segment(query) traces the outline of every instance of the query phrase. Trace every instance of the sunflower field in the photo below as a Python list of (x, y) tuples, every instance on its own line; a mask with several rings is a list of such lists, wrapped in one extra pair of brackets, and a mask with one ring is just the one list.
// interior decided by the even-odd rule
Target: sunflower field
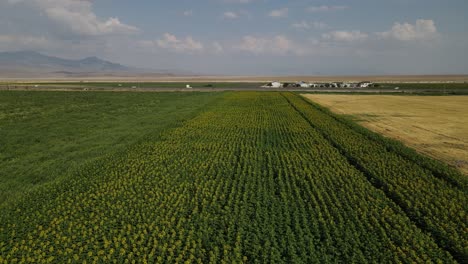
[(444, 175), (408, 156), (377, 137), (373, 138), (297, 95), (286, 92), (226, 92), (219, 95), (194, 116), (175, 126), (148, 136), (124, 149), (82, 166), (73, 176), (30, 192), (0, 210), (0, 263), (337, 263), (408, 263), (464, 263), (468, 257), (467, 189), (462, 179)]

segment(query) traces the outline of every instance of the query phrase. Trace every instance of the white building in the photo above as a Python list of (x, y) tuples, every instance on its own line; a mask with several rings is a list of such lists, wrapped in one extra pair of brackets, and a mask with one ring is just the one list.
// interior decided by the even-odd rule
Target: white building
[(281, 88), (282, 86), (283, 85), (279, 82), (272, 82), (271, 84), (272, 88)]
[(299, 81), (301, 82), (296, 82), (294, 86), (296, 87), (305, 88), (309, 88), (310, 86), (310, 84), (303, 81)]
[(274, 81), (276, 82), (272, 82), (267, 84), (261, 87), (268, 88), (279, 88), (283, 87), (282, 83), (278, 82)]
[(294, 83), (287, 83), (283, 84), (275, 81), (267, 84), (261, 87), (268, 88), (278, 88), (287, 87), (292, 86), (290, 87), (311, 88), (365, 88), (370, 87), (374, 84), (368, 81), (367, 81), (356, 83), (358, 82), (340, 82), (318, 83), (309, 83), (302, 81)]
[(361, 88), (366, 88), (372, 85), (372, 83), (367, 81), (362, 82), (358, 83), (358, 84), (357, 86)]

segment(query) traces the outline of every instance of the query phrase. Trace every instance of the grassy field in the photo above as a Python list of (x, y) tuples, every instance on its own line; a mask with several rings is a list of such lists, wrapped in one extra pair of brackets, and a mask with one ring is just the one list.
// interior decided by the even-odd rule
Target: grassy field
[(448, 91), (453, 90), (461, 90), (468, 89), (468, 83), (464, 82), (466, 83), (386, 83), (380, 84), (379, 88), (384, 89), (393, 89), (397, 88), (402, 89), (420, 89), (435, 90), (439, 90), (443, 91), (444, 90)]
[(215, 99), (220, 95), (204, 93), (164, 93), (152, 94), (89, 92), (14, 92), (0, 91), (0, 207), (6, 200), (16, 200), (21, 193), (60, 179), (70, 177), (69, 175), (85, 164), (136, 143), (148, 136), (158, 136), (161, 131), (176, 126), (202, 109), (205, 104)]
[[(240, 82), (203, 82), (199, 81), (175, 82), (121, 82), (103, 81), (89, 82), (85, 81), (77, 82), (70, 81), (54, 82), (47, 82), (43, 81), (33, 82), (22, 82), (0, 83), (0, 90), (53, 91), (109, 91), (132, 92), (149, 92), (202, 91), (208, 92), (217, 91), (246, 91), (271, 90), (271, 88), (261, 88), (267, 82), (248, 82), (244, 81)], [(397, 93), (427, 95), (468, 95), (468, 83), (383, 83), (367, 88), (329, 88), (325, 87), (319, 88), (299, 88), (290, 86), (280, 90), (300, 90), (304, 92), (317, 93), (344, 93), (348, 94), (355, 93), (371, 93), (375, 94), (388, 93), (392, 94)], [(185, 88), (188, 83), (192, 89)], [(296, 79), (293, 83), (301, 79)]]
[(326, 76), (306, 76), (283, 76), (279, 75), (273, 76), (222, 76), (218, 75), (210, 76), (167, 76), (155, 75), (115, 76), (77, 76), (73, 77), (69, 76), (58, 76), (41, 74), (41, 77), (14, 77), (14, 75), (0, 72), (0, 81), (41, 82), (79, 82), (85, 80), (91, 82), (111, 82), (115, 83), (124, 82), (131, 82), (138, 83), (145, 82), (152, 83), (156, 82), (169, 83), (180, 82), (197, 83), (264, 83), (273, 81), (288, 82), (306, 81), (315, 82), (338, 82), (347, 81), (351, 82), (370, 81), (376, 83), (388, 83), (443, 82), (451, 82), (464, 83), (468, 82), (468, 75), (384, 75), (380, 76), (376, 75), (358, 76), (360, 75)]
[(308, 98), (338, 113), (350, 115), (361, 124), (386, 136), (397, 139), (423, 153), (444, 161), (458, 168), (468, 175), (468, 96), (399, 96), (369, 95), (304, 95)]
[[(70, 160), (60, 159), (69, 155), (70, 149), (57, 150), (56, 155), (48, 156), (49, 149), (65, 127), (77, 138), (92, 134), (101, 135), (73, 147), (78, 150), (96, 141), (103, 142), (100, 155), (84, 155), (84, 162), (58, 180), (50, 179), (48, 183), (6, 201), (0, 212), (0, 263), (82, 262), (213, 263), (366, 263), (416, 262), (463, 263), (468, 256), (467, 211), (467, 179), (455, 170), (413, 152), (397, 142), (385, 140), (335, 115), (295, 94), (287, 92), (242, 92), (169, 94), (125, 93), (59, 93), (9, 92), (4, 95), (1, 113), (12, 120), (1, 132), (13, 136), (31, 126), (45, 129), (42, 134), (46, 141), (37, 140), (34, 130), (27, 130), (15, 140), (3, 140), (10, 146), (5, 153), (34, 153), (44, 158), (27, 161), (24, 155), (11, 160), (27, 167), (18, 174), (26, 185), (35, 180), (34, 168), (48, 162), (55, 168), (66, 167)], [(57, 132), (50, 137), (47, 128), (57, 126)], [(115, 131), (118, 135), (115, 140), (103, 141)], [(15, 175), (1, 174), (7, 184)], [(88, 129), (102, 124), (101, 128), (88, 133)], [(29, 146), (35, 142), (40, 145), (32, 151)], [(72, 141), (64, 137), (62, 144)], [(39, 113), (31, 118), (19, 118)], [(82, 126), (89, 128), (78, 133)]]
[(36, 84), (39, 88), (43, 87), (56, 88), (70, 88), (83, 89), (87, 88), (102, 89), (153, 89), (162, 88), (185, 89), (188, 83), (193, 89), (224, 89), (228, 88), (232, 89), (241, 88), (257, 88), (264, 84), (262, 83), (229, 82), (156, 82), (21, 82), (19, 83), (5, 83), (2, 85), (19, 86), (24, 86), (34, 88)]

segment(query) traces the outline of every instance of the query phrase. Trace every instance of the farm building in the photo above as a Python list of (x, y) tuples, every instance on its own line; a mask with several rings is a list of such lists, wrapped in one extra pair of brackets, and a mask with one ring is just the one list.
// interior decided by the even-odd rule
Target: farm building
[(271, 82), (261, 87), (272, 88), (280, 88), (282, 87), (282, 83), (278, 82), (274, 81), (276, 82)]
[(355, 88), (356, 86), (356, 84), (354, 83), (344, 82), (346, 83), (343, 83), (342, 87), (345, 88)]
[(318, 83), (310, 83), (302, 81), (298, 81), (300, 82), (292, 83), (288, 83), (272, 82), (262, 86), (262, 87), (267, 88), (284, 88), (288, 87), (305, 88), (365, 88), (370, 87), (374, 84), (368, 81), (360, 82), (340, 82)]
[(365, 82), (361, 82), (357, 84), (357, 87), (364, 88), (366, 88), (372, 85), (372, 83), (368, 81), (363, 81)]
[(310, 84), (303, 81), (299, 81), (301, 82), (296, 83), (296, 87), (307, 88), (311, 87), (310, 86)]

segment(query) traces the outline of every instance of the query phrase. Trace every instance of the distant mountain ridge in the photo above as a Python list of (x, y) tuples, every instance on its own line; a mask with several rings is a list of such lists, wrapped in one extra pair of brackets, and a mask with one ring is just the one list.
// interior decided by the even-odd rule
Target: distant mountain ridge
[(185, 72), (175, 70), (171, 72), (167, 70), (154, 70), (131, 67), (101, 59), (97, 57), (90, 57), (74, 60), (45, 55), (34, 51), (19, 51), (15, 52), (0, 52), (0, 76), (13, 77), (31, 77), (44, 75), (51, 76), (71, 76), (75, 77), (80, 76), (94, 76), (105, 75), (126, 76), (147, 74), (164, 75), (186, 74)]
[(129, 67), (116, 63), (114, 63), (94, 57), (90, 57), (79, 60), (65, 59), (57, 57), (45, 55), (32, 51), (21, 51), (17, 52), (0, 52), (0, 69), (21, 70), (23, 69), (29, 71), (33, 70), (54, 72), (53, 71), (84, 72), (129, 72), (138, 71), (138, 69)]

